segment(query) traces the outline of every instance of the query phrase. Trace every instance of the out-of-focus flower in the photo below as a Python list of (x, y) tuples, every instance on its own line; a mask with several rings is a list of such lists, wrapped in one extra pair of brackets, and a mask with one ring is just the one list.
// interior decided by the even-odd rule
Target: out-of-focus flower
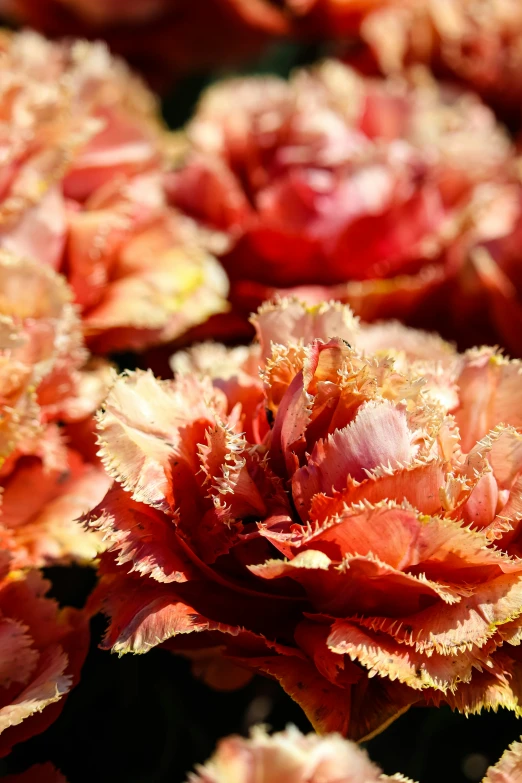
[(409, 781), (401, 775), (390, 777), (383, 774), (369, 759), (365, 751), (336, 734), (320, 737), (314, 734), (304, 735), (291, 725), (284, 731), (269, 736), (261, 727), (255, 727), (248, 739), (234, 736), (221, 740), (212, 758), (188, 777), (187, 783), (252, 783), (256, 782), (315, 783), (375, 783), (386, 780)]
[[(303, 735), (295, 728), (291, 726), (282, 732), (269, 736), (262, 727), (255, 727), (248, 739), (233, 735), (220, 741), (214, 754), (208, 762), (189, 775), (187, 783), (275, 783), (280, 781), (286, 783), (376, 783), (387, 780), (409, 782), (403, 775), (386, 776), (369, 760), (365, 751), (335, 734), (322, 737), (313, 734)], [(514, 742), (497, 764), (489, 768), (482, 783), (518, 783), (522, 775), (522, 744)]]
[(522, 742), (515, 742), (510, 745), (509, 749), (505, 751), (498, 763), (489, 769), (484, 779), (483, 783), (517, 783), (522, 777)]
[(29, 768), (26, 772), (14, 775), (4, 776), (2, 779), (7, 783), (67, 783), (66, 778), (50, 763), (39, 764)]
[(203, 225), (224, 232), (230, 241), (222, 259), (230, 277), (235, 320), (212, 322), (222, 332), (238, 329), (238, 316), (248, 314), (277, 289), (296, 289), (313, 303), (334, 297), (347, 302), (365, 320), (393, 317), (408, 321), (412, 325), (439, 329), (465, 347), (499, 338), (514, 353), (522, 353), (521, 331), (497, 314), (499, 293), (519, 314), (522, 290), (511, 263), (508, 269), (502, 253), (484, 253), (484, 249), (513, 237), (520, 214), (520, 187), (513, 148), (491, 111), (474, 96), (434, 82), (423, 70), (411, 75), (410, 81), (367, 79), (339, 62), (329, 61), (310, 71), (298, 71), (288, 83), (274, 77), (245, 78), (216, 85), (205, 94), (187, 131), (190, 147), (183, 165), (169, 174), (167, 184), (172, 202)]
[(149, 373), (129, 373), (116, 381), (99, 417), (100, 454), (115, 484), (86, 521), (103, 534), (108, 549), (101, 557), (101, 583), (93, 600), (111, 619), (103, 647), (119, 652), (145, 652), (159, 643), (193, 658), (208, 682), (223, 687), (238, 681), (233, 664), (274, 677), (303, 708), (318, 731), (338, 731), (358, 740), (374, 734), (415, 703), (446, 704), (467, 714), (502, 706), (521, 713), (520, 654), (522, 591), (521, 529), (522, 469), (521, 365), (485, 347), (460, 355), (440, 340), (395, 324), (360, 327), (348, 308), (337, 303), (308, 308), (295, 299), (264, 306), (254, 320), (261, 343), (249, 350), (215, 351), (215, 365), (208, 345), (175, 358), (176, 380), (159, 382)]
[(176, 76), (194, 70), (201, 70), (242, 60), (251, 60), (273, 36), (289, 32), (291, 26), (278, 9), (268, 0), (18, 0), (0, 0), (0, 12), (5, 17), (21, 22), (52, 38), (72, 36), (106, 40), (112, 51), (128, 59), (132, 65), (145, 74), (154, 86), (168, 86)]
[(472, 87), (489, 101), (504, 110), (519, 112), (522, 95), (520, 80), (522, 69), (522, 9), (518, 0), (447, 0), (439, 3), (422, 0), (379, 0), (366, 5), (359, 19), (358, 34), (370, 48), (383, 71), (389, 73), (400, 71), (412, 63), (421, 62), (429, 64), (440, 74), (453, 77)]
[(110, 380), (110, 368), (100, 360), (90, 362), (82, 341), (81, 324), (71, 303), (71, 295), (64, 280), (50, 269), (35, 262), (20, 259), (0, 250), (0, 486), (2, 492), (0, 510), (0, 546), (12, 552), (12, 567), (42, 566), (72, 560), (91, 561), (100, 547), (99, 539), (85, 532), (75, 520), (102, 498), (110, 482), (96, 459), (91, 416), (104, 397)]
[[(60, 610), (54, 600), (45, 597), (49, 585), (36, 570), (23, 575), (19, 572), (9, 572), (9, 554), (2, 551), (0, 586), (0, 628), (3, 649), (0, 670), (0, 756), (7, 755), (13, 745), (45, 730), (58, 716), (63, 706), (65, 696), (77, 682), (88, 647), (88, 624), (82, 612), (68, 608)], [(59, 781), (64, 779), (55, 776), (48, 779)]]
[(193, 225), (167, 206), (162, 181), (162, 169), (166, 164), (170, 146), (160, 122), (155, 97), (118, 61), (111, 58), (103, 44), (73, 43), (51, 43), (33, 33), (0, 34), (0, 104), (2, 108), (0, 143), (5, 158), (0, 184), (0, 247), (61, 271), (68, 278), (83, 315), (87, 337), (98, 351), (135, 348), (179, 336), (183, 331), (223, 308), (227, 290), (227, 279), (216, 260), (200, 247)]

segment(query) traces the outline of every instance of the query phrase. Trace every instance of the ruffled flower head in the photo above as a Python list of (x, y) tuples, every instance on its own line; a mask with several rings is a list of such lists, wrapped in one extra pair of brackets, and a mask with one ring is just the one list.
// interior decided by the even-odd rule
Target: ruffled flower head
[[(221, 740), (212, 758), (188, 777), (188, 783), (277, 783), (359, 783), (375, 783), (394, 780), (411, 783), (401, 774), (391, 776), (385, 775), (369, 760), (367, 754), (356, 745), (343, 739), (338, 735), (328, 735), (322, 738), (315, 735), (303, 735), (291, 725), (285, 731), (268, 736), (262, 727), (255, 727), (248, 739), (234, 736)], [(490, 767), (481, 783), (518, 783), (522, 774), (522, 744), (516, 741), (505, 753), (495, 766)]]
[(138, 347), (175, 338), (213, 313), (223, 309), (228, 281), (216, 260), (204, 249), (193, 226), (167, 206), (161, 175), (171, 148), (160, 120), (155, 98), (122, 63), (111, 58), (102, 43), (49, 43), (31, 31), (14, 34), (0, 33), (2, 119), (0, 132), (6, 160), (0, 183), (0, 247), (63, 272), (72, 287), (76, 303), (81, 307), (86, 335), (98, 352)]
[(2, 492), (0, 508), (0, 539), (2, 548), (12, 551), (12, 567), (42, 566), (74, 559), (89, 561), (95, 556), (100, 546), (96, 537), (82, 530), (75, 520), (102, 497), (111, 482), (97, 463), (92, 443), (92, 414), (104, 397), (109, 381), (110, 369), (102, 360), (88, 362), (88, 355), (83, 344), (81, 325), (71, 301), (71, 295), (64, 280), (49, 268), (1, 251), (0, 256), (0, 456), (0, 485)]
[[(497, 242), (511, 238), (511, 256), (521, 229), (513, 236), (520, 213), (520, 196), (513, 148), (491, 111), (475, 96), (435, 82), (423, 71), (412, 72), (407, 79), (370, 79), (336, 61), (326, 61), (314, 69), (296, 71), (289, 82), (273, 77), (250, 77), (223, 82), (208, 89), (187, 129), (189, 149), (182, 164), (167, 177), (171, 202), (204, 225), (225, 233), (229, 246), (221, 257), (231, 279), (231, 299), (236, 316), (248, 314), (276, 289), (295, 289), (311, 303), (333, 298), (347, 302), (365, 320), (394, 317), (413, 325), (437, 329), (466, 347), (500, 338), (512, 352), (522, 352), (519, 341), (520, 288), (514, 260), (509, 261), (507, 248)], [(235, 332), (239, 324), (228, 319), (228, 330)], [(227, 331), (222, 319), (213, 326)]]
[(401, 775), (391, 777), (382, 775), (380, 771), (369, 759), (366, 753), (355, 745), (334, 734), (322, 737), (313, 734), (303, 735), (291, 725), (284, 731), (269, 736), (262, 727), (255, 727), (248, 739), (237, 736), (228, 737), (220, 742), (212, 758), (188, 777), (188, 783), (252, 783), (256, 782), (289, 783), (377, 783), (384, 780), (409, 781)]
[[(200, 672), (205, 649), (209, 681), (224, 687), (234, 663), (277, 679), (320, 731), (336, 730), (355, 739), (368, 738), (415, 703), (446, 704), (467, 714), (502, 706), (520, 712), (522, 701), (519, 691), (522, 585), (520, 529), (522, 476), (521, 366), (486, 347), (460, 355), (439, 339), (395, 325), (360, 326), (345, 306), (332, 304), (308, 309), (296, 299), (265, 305), (254, 319), (260, 341), (251, 354), (216, 351), (216, 376), (207, 347), (177, 358), (173, 365), (182, 370), (174, 381), (158, 381), (149, 373), (130, 373), (117, 380), (99, 417), (100, 456), (116, 484), (88, 518), (91, 528), (102, 532), (109, 551), (102, 556), (102, 578), (96, 599), (111, 619), (104, 646), (119, 652), (143, 652), (161, 643), (195, 658)], [(262, 372), (261, 378), (251, 370), (254, 356)]]

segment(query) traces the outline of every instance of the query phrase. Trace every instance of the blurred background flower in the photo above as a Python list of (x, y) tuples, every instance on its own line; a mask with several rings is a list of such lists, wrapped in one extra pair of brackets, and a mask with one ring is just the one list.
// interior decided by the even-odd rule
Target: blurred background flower
[(482, 342), (500, 342), (516, 355), (520, 355), (521, 287), (518, 274), (520, 207), (518, 168), (514, 147), (491, 111), (474, 95), (433, 80), (426, 71), (412, 72), (407, 80), (366, 78), (337, 61), (329, 60), (312, 69), (296, 71), (289, 82), (270, 76), (220, 82), (205, 93), (187, 129), (189, 147), (178, 167), (166, 176), (169, 201), (209, 229), (224, 232), (228, 240), (221, 258), (231, 280), (232, 313), (210, 320), (207, 333), (232, 338), (247, 332), (245, 322), (249, 313), (276, 290), (297, 288), (310, 302), (336, 298), (349, 303), (365, 320), (394, 317), (413, 325), (434, 329), (463, 347)]
[(122, 62), (112, 59), (102, 43), (51, 43), (31, 32), (10, 35), (3, 32), (0, 39), (2, 118), (0, 124), (5, 157), (0, 194), (0, 247), (40, 262), (66, 275), (82, 313), (85, 336), (95, 351), (137, 349), (180, 336), (185, 330), (226, 307), (225, 298), (228, 287), (226, 277), (192, 224), (168, 207), (161, 179), (172, 147), (158, 115), (156, 99)]

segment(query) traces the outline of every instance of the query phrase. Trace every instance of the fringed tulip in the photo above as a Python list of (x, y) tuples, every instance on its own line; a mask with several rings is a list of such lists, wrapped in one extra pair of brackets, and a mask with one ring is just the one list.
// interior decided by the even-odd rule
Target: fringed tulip
[(176, 380), (158, 382), (149, 371), (124, 374), (115, 383), (100, 414), (98, 426), (101, 459), (116, 482), (85, 523), (103, 535), (108, 550), (101, 556), (101, 581), (93, 602), (111, 618), (103, 647), (119, 652), (143, 653), (159, 643), (191, 657), (208, 682), (222, 688), (240, 681), (233, 665), (273, 677), (302, 706), (317, 731), (337, 731), (357, 740), (373, 735), (414, 704), (446, 704), (467, 714), (502, 706), (522, 713), (520, 640), (522, 596), (522, 466), (521, 365), (486, 347), (460, 355), (441, 340), (394, 324), (360, 327), (346, 306), (332, 304), (309, 308), (294, 299), (263, 306), (254, 320), (260, 342), (250, 350), (203, 347), (175, 358)]
[(409, 783), (402, 775), (389, 777), (381, 774), (380, 770), (369, 759), (365, 751), (335, 734), (322, 737), (313, 734), (303, 735), (291, 725), (284, 731), (268, 736), (262, 727), (255, 727), (248, 739), (234, 736), (221, 740), (212, 758), (188, 777), (187, 783), (379, 783), (389, 779)]
[(120, 62), (111, 58), (103, 45), (80, 42), (53, 44), (30, 32), (11, 34), (0, 34), (1, 73), (0, 78), (0, 139), (6, 161), (0, 180), (0, 247), (62, 272), (69, 281), (82, 312), (86, 337), (98, 352), (138, 348), (174, 338), (226, 306), (227, 280), (218, 263), (204, 248), (193, 225), (167, 206), (162, 177), (171, 146), (158, 116), (158, 108), (153, 95)]
[[(319, 737), (313, 734), (303, 735), (291, 725), (285, 731), (268, 736), (262, 727), (255, 727), (248, 739), (234, 736), (221, 740), (213, 757), (188, 777), (187, 783), (376, 783), (393, 780), (408, 783), (407, 779), (401, 774), (390, 776), (384, 775), (368, 758), (367, 754), (356, 745), (344, 740), (336, 734)], [(512, 744), (496, 765), (490, 767), (481, 783), (518, 783), (522, 777), (522, 745), (517, 742)]]
[(312, 303), (334, 298), (347, 302), (366, 321), (392, 317), (425, 328), (435, 328), (463, 346), (499, 341), (514, 354), (521, 354), (522, 286), (517, 269), (522, 200), (514, 149), (490, 110), (475, 96), (435, 82), (424, 72), (412, 73), (409, 79), (378, 80), (364, 77), (339, 62), (328, 61), (313, 69), (297, 71), (288, 83), (275, 77), (250, 77), (216, 84), (204, 95), (187, 131), (189, 146), (182, 163), (166, 177), (171, 202), (206, 227), (224, 233), (229, 242), (221, 257), (230, 277), (233, 314), (213, 320), (206, 335), (244, 332), (247, 315), (276, 290), (296, 291)]
[(101, 360), (88, 362), (88, 355), (83, 345), (80, 322), (71, 303), (71, 295), (64, 280), (50, 269), (1, 251), (0, 256), (0, 486), (2, 492), (0, 510), (0, 545), (12, 553), (12, 568), (20, 568), (94, 559), (101, 545), (97, 537), (84, 531), (75, 520), (100, 500), (110, 485), (110, 481), (96, 459), (92, 427), (92, 413), (102, 401), (108, 387), (110, 370)]

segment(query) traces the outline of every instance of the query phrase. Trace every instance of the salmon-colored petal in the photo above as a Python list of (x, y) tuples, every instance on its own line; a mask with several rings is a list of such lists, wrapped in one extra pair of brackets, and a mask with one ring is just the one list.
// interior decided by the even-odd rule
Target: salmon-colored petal
[(265, 503), (249, 473), (249, 467), (254, 468), (246, 440), (224, 424), (218, 421), (214, 429), (207, 430), (205, 444), (200, 445), (199, 453), (207, 496), (211, 498), (218, 515), (225, 521), (253, 515), (263, 516), (266, 512)]
[(346, 428), (335, 431), (324, 443), (319, 441), (305, 467), (298, 470), (292, 477), (293, 494), (299, 507), (303, 507), (307, 510), (314, 495), (321, 493), (330, 494), (334, 491), (344, 491), (348, 477), (359, 481), (376, 468), (384, 468), (393, 469), (411, 462), (414, 455), (411, 433), (408, 426), (406, 411), (385, 402), (378, 404), (371, 402), (360, 408), (354, 420)]
[(105, 599), (104, 610), (110, 609), (111, 622), (103, 641), (103, 649), (110, 649), (121, 654), (129, 652), (143, 653), (155, 646), (180, 635), (210, 631), (220, 631), (224, 633), (237, 633), (239, 629), (234, 629), (227, 625), (214, 622), (202, 616), (194, 609), (178, 598), (175, 592), (166, 594), (155, 586), (145, 589), (128, 582), (126, 596), (124, 602), (116, 593), (113, 599)]
[(344, 491), (327, 494), (320, 493), (313, 496), (309, 511), (310, 519), (320, 524), (333, 517), (344, 512), (350, 506), (366, 500), (374, 505), (391, 497), (395, 498), (400, 502), (407, 502), (424, 514), (433, 515), (441, 510), (443, 503), (440, 493), (446, 482), (445, 467), (441, 461), (432, 460), (424, 464), (414, 464), (393, 472), (367, 478), (360, 482), (348, 479), (347, 487)]
[(71, 689), (71, 677), (66, 675), (67, 661), (67, 656), (60, 647), (50, 649), (48, 653), (42, 657), (39, 667), (34, 679), (30, 683), (10, 705), (0, 708), (0, 733), (4, 732), (10, 728), (16, 726), (26, 719), (39, 712), (49, 705), (58, 701)]
[(6, 688), (13, 682), (22, 684), (26, 682), (37, 665), (38, 653), (32, 646), (32, 641), (28, 628), (19, 621), (3, 617), (0, 621), (0, 644), (2, 652), (0, 671), (0, 687)]
[(466, 589), (456, 590), (446, 585), (430, 581), (423, 576), (417, 577), (392, 568), (370, 556), (365, 558), (358, 556), (347, 557), (339, 564), (332, 563), (328, 557), (320, 551), (306, 550), (289, 561), (273, 560), (260, 565), (248, 566), (251, 572), (264, 579), (292, 578), (303, 586), (317, 611), (340, 617), (361, 613), (371, 613), (403, 617), (441, 599), (449, 604), (458, 602), (469, 593)]
[(480, 440), (499, 424), (509, 424), (518, 429), (522, 424), (522, 418), (515, 402), (521, 375), (519, 362), (508, 361), (491, 349), (485, 348), (477, 351), (471, 351), (466, 355), (458, 381), (459, 393), (459, 406), (455, 413), (462, 437), (462, 447), (464, 451), (469, 451), (476, 441)]
[[(144, 501), (160, 509), (168, 510), (169, 504), (167, 498), (169, 489), (168, 472), (169, 461), (180, 457), (188, 461), (195, 475), (197, 470), (196, 447), (206, 428), (213, 426), (215, 413), (206, 400), (216, 396), (205, 383), (186, 379), (176, 385), (168, 381), (158, 381), (149, 373), (137, 372), (117, 379), (105, 402), (104, 409), (99, 418), (99, 428), (100, 456), (110, 474), (121, 482), (125, 489), (131, 492), (134, 499)], [(182, 443), (182, 432), (197, 424), (198, 428), (191, 443)]]
[(459, 603), (449, 606), (439, 603), (401, 620), (390, 618), (356, 618), (355, 621), (366, 627), (392, 635), (397, 641), (414, 646), (416, 650), (429, 653), (433, 651), (446, 655), (456, 654), (474, 645), (482, 647), (494, 636), (497, 626), (520, 616), (519, 595), (521, 588), (521, 575), (505, 575), (476, 588), (471, 596)]
[(359, 326), (350, 309), (337, 303), (323, 304), (306, 307), (303, 302), (296, 298), (286, 298), (263, 304), (252, 318), (261, 347), (261, 355), (266, 359), (270, 357), (272, 350), (272, 344), (288, 344), (302, 341), (306, 345), (319, 338), (327, 343), (330, 338), (337, 337), (352, 343), (356, 342), (359, 335)]
[(227, 280), (221, 268), (214, 259), (201, 251), (174, 247), (146, 272), (119, 278), (109, 286), (102, 301), (89, 311), (85, 318), (85, 327), (91, 344), (103, 346), (103, 350), (120, 350), (128, 346), (139, 351), (153, 342), (166, 342), (180, 336), (191, 327), (203, 322), (211, 315), (226, 310), (225, 298), (228, 288)]
[[(520, 716), (520, 680), (517, 670), (517, 663), (508, 655), (500, 651), (494, 656), (492, 669), (475, 674), (470, 683), (464, 683), (453, 693), (446, 694), (442, 698), (452, 708), (467, 715), (474, 714), (479, 714), (484, 710), (496, 711), (500, 708), (508, 709)], [(426, 692), (430, 703), (438, 706), (441, 702), (442, 693), (436, 692)]]
[(454, 691), (461, 682), (471, 682), (474, 668), (480, 671), (489, 665), (493, 665), (487, 654), (475, 648), (456, 656), (432, 655), (428, 657), (410, 647), (398, 644), (395, 640), (387, 636), (362, 629), (345, 621), (336, 621), (327, 640), (328, 648), (335, 653), (342, 655), (347, 654), (352, 661), (357, 661), (367, 668), (371, 674), (401, 682), (416, 690), (431, 688), (444, 692)]
[(111, 483), (111, 479), (101, 467), (84, 464), (75, 452), (69, 451), (67, 462), (62, 469), (48, 470), (38, 458), (21, 458), (4, 484), (0, 522), (3, 534), (15, 553), (13, 567), (41, 566), (53, 563), (64, 563), (74, 560), (90, 563), (102, 547), (102, 542), (97, 536), (82, 529), (78, 521), (79, 517), (103, 498)]
[(457, 523), (438, 517), (426, 518), (406, 505), (401, 506), (389, 501), (379, 503), (374, 507), (367, 505), (363, 508), (354, 507), (331, 519), (321, 526), (303, 531), (295, 530), (289, 541), (292, 546), (318, 549), (338, 561), (348, 554), (372, 554), (395, 568), (414, 570), (432, 577), (436, 575), (442, 579), (452, 576), (455, 582), (461, 580), (465, 583), (472, 579), (474, 570), (481, 574), (480, 569), (491, 567), (496, 574), (518, 572), (520, 565), (501, 551), (488, 547), (488, 539), (483, 532), (471, 530)]

